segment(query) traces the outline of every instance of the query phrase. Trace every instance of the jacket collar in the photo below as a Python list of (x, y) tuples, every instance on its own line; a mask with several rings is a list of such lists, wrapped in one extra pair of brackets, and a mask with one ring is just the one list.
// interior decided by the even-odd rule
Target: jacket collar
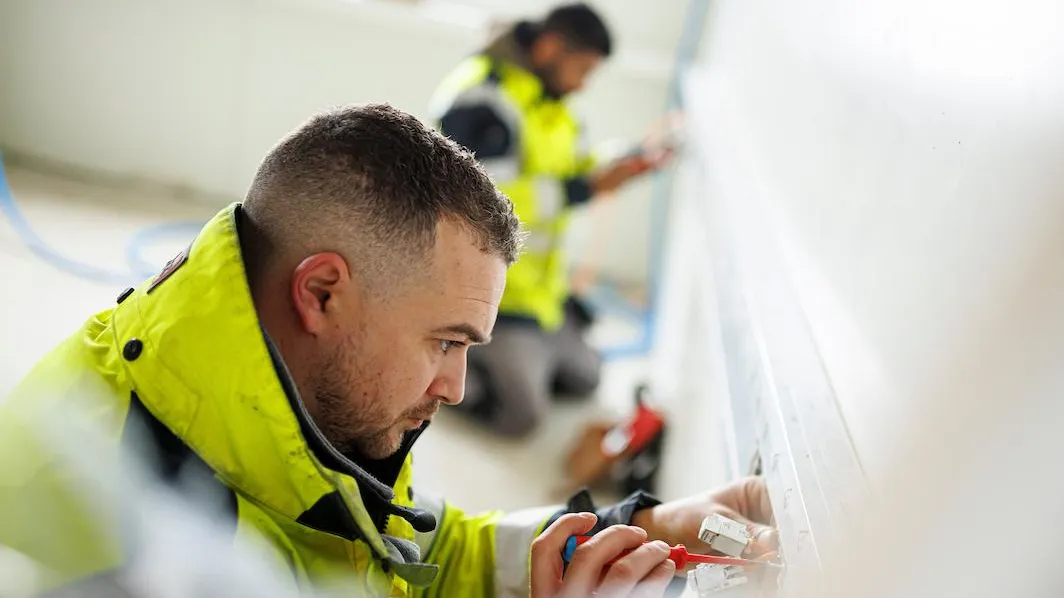
[(507, 62), (530, 72), (533, 70), (528, 50), (534, 32), (529, 29), (534, 25), (522, 21), (505, 26), (485, 47), (482, 53), (496, 60)]
[(543, 82), (533, 69), (527, 47), (521, 40), (535, 34), (529, 28), (535, 27), (532, 23), (521, 21), (507, 28), (490, 42), (481, 53), (492, 61), (494, 69), (504, 71), (508, 85), (508, 90), (515, 100), (524, 105), (530, 105), (543, 101), (557, 100), (547, 94)]
[[(349, 528), (370, 545), (379, 557), (395, 556), (378, 533), (390, 512), (408, 517), (407, 509), (392, 504), (392, 489), (331, 448), (311, 422), (283, 363), (259, 323), (247, 281), (238, 232), (240, 205), (232, 204), (207, 223), (182, 259), (175, 260), (156, 278), (115, 309), (113, 320), (118, 348), (135, 338), (143, 344), (139, 357), (125, 362), (125, 374), (147, 409), (202, 458), (225, 483), (255, 503), (292, 520), (299, 520), (323, 500), (346, 506)], [(388, 461), (394, 468), (391, 484), (405, 458), (405, 453)], [(404, 441), (404, 451), (409, 451), (416, 434)], [(339, 529), (323, 529), (328, 532), (348, 536)], [(391, 470), (381, 469), (386, 478)]]

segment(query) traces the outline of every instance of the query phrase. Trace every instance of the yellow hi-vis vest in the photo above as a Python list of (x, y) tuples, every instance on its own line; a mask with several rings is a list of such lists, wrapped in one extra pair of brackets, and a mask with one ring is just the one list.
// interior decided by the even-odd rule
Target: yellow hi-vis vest
[(563, 243), (569, 220), (564, 180), (588, 174), (594, 165), (593, 159), (582, 147), (580, 124), (564, 101), (545, 97), (542, 84), (536, 75), (514, 63), (478, 54), (461, 63), (441, 84), (433, 100), (431, 111), (437, 121), (454, 108), (476, 104), (489, 105), (506, 123), (510, 133), (517, 138), (516, 151), (502, 158), (481, 160), (499, 189), (512, 200), (517, 215), (528, 234), (524, 250), (516, 264), (509, 268), (505, 291), (499, 309), (500, 315), (530, 317), (547, 330), (559, 329), (563, 321), (565, 300), (570, 290)]
[[(557, 510), (553, 508), (472, 516), (411, 489), (411, 456), (396, 464), (391, 505), (433, 511), (438, 523), (435, 530), (417, 534), (407, 520), (394, 514), (376, 522), (364, 499), (367, 482), (322, 458), (309, 444), (302, 404), (283, 366), (260, 326), (248, 286), (238, 236), (239, 204), (224, 209), (205, 226), (183, 259), (171, 264), (160, 277), (122, 295), (119, 305), (91, 317), (82, 327), (38, 364), (11, 396), (0, 401), (0, 548), (16, 551), (46, 568), (48, 587), (66, 587), (120, 567), (131, 558), (121, 531), (102, 522), (81, 479), (96, 467), (102, 472), (114, 470), (122, 463), (118, 452), (133, 412), (140, 412), (190, 454), (232, 496), (234, 541), (264, 547), (271, 567), (298, 589), (339, 584), (353, 596), (527, 596), (530, 543)], [(61, 420), (79, 413), (102, 434), (106, 451), (74, 457), (94, 460), (90, 468), (69, 459), (68, 448), (36, 423)], [(324, 507), (348, 527), (331, 528), (316, 517)], [(420, 549), (421, 562), (395, 550), (404, 541)]]

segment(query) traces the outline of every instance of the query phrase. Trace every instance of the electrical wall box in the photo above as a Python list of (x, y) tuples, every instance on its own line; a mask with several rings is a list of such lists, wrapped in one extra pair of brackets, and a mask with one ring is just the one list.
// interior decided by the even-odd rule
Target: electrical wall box
[(740, 557), (752, 539), (745, 525), (717, 514), (704, 518), (699, 534), (699, 538), (716, 550), (732, 557)]

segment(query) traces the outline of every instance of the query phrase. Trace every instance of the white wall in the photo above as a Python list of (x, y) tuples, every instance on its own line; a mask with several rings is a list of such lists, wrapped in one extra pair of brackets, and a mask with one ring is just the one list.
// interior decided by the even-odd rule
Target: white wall
[[(984, 342), (979, 326), (1000, 308), (1000, 302), (1032, 268), (1060, 269), (1060, 256), (1047, 253), (1044, 244), (1060, 236), (1064, 202), (1064, 46), (1058, 31), (1064, 16), (1060, 2), (1029, 0), (1011, 2), (931, 0), (851, 1), (718, 0), (709, 18), (701, 66), (704, 84), (697, 100), (701, 145), (710, 171), (704, 196), (755, 207), (773, 231), (778, 254), (798, 292), (865, 472), (876, 483), (922, 416), (927, 392), (947, 373), (957, 375), (957, 350)], [(973, 380), (996, 375), (998, 363), (965, 363)], [(974, 402), (953, 415), (958, 426), (982, 410)]]
[[(0, 145), (7, 150), (100, 172), (179, 185), (226, 200), (240, 198), (262, 155), (278, 138), (315, 111), (332, 104), (384, 100), (424, 118), (430, 94), (444, 73), (482, 42), (485, 14), (445, 7), (426, 12), (398, 4), (333, 0), (96, 0), (87, 3), (58, 0), (6, 0), (0, 8)], [(663, 108), (669, 65), (657, 57), (669, 52), (642, 52), (630, 46), (600, 74), (577, 104), (588, 120), (592, 141), (638, 137)], [(645, 224), (649, 187), (643, 184), (623, 196), (614, 221), (620, 232), (607, 235), (605, 268), (615, 274), (642, 277), (646, 264)], [(588, 245), (588, 222), (574, 231), (577, 249)], [(626, 3), (603, 7), (608, 17)]]

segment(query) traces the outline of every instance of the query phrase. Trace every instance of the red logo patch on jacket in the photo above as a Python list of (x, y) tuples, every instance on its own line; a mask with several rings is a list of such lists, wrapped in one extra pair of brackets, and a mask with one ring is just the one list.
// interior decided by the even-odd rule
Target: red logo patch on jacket
[(145, 294), (149, 294), (157, 288), (160, 284), (166, 280), (183, 265), (187, 262), (191, 247), (189, 247), (179, 253), (166, 263), (162, 271), (152, 280), (151, 284)]

